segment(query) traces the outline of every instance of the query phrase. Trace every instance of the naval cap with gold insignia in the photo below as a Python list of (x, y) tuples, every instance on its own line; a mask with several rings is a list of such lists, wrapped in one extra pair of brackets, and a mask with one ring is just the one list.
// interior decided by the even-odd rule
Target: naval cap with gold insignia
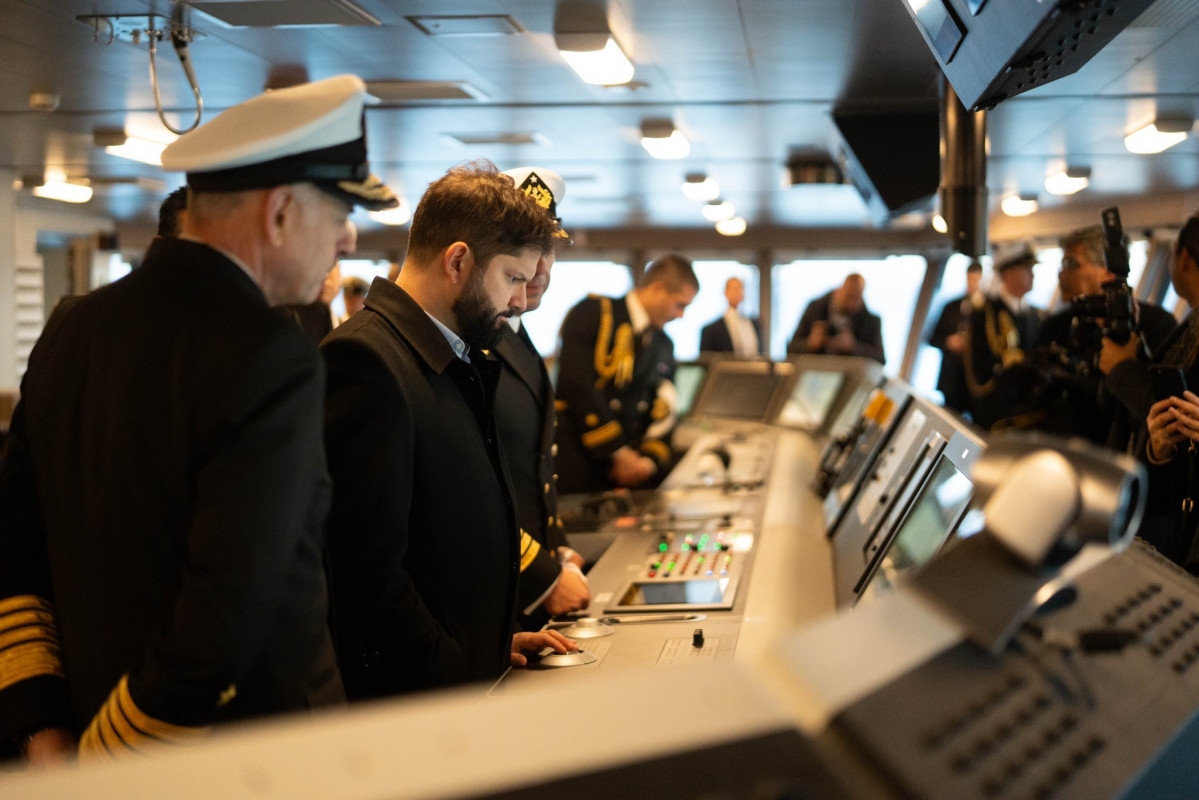
[(548, 169), (536, 167), (522, 167), (503, 171), (513, 179), (518, 189), (535, 200), (560, 225), (555, 235), (564, 238), (570, 238), (561, 226), (561, 220), (557, 213), (557, 205), (565, 198), (565, 184), (563, 178), (556, 172)]
[(226, 192), (268, 188), (307, 181), (348, 203), (376, 210), (397, 206), (398, 198), (375, 176), (369, 173), (364, 126), (365, 84), (356, 76), (344, 75), (268, 92), (234, 106), (167, 147), (161, 157), (165, 170), (186, 172), (189, 187), (202, 192)]

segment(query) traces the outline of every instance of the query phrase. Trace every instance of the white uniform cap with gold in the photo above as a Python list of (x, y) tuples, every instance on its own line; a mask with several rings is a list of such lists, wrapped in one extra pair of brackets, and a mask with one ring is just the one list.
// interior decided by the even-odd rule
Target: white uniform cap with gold
[(558, 236), (569, 238), (565, 231), (561, 229), (561, 221), (557, 213), (557, 204), (563, 200), (565, 195), (565, 184), (563, 178), (557, 173), (549, 169), (533, 167), (522, 167), (503, 171), (513, 179), (518, 189), (535, 200), (559, 225)]
[(399, 203), (394, 193), (369, 171), (364, 126), (365, 84), (355, 75), (344, 75), (265, 93), (228, 109), (194, 131), (179, 138), (164, 150), (161, 161), (165, 170), (186, 172), (188, 185), (197, 191), (225, 192), (267, 188), (308, 181), (351, 205), (360, 205), (373, 210), (394, 207)]
[(1001, 273), (1013, 267), (1022, 266), (1035, 266), (1037, 259), (1034, 251), (1028, 242), (1016, 242), (1003, 245), (995, 246), (993, 254), (994, 272)]

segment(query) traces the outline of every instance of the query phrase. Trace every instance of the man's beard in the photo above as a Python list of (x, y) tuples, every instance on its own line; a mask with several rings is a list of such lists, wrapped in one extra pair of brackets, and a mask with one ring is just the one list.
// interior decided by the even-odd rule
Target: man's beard
[(498, 344), (503, 330), (499, 323), (500, 319), (508, 316), (506, 308), (503, 314), (497, 313), (483, 289), (483, 271), (475, 264), (462, 295), (454, 301), (452, 308), (458, 323), (460, 336), (472, 350), (490, 350)]

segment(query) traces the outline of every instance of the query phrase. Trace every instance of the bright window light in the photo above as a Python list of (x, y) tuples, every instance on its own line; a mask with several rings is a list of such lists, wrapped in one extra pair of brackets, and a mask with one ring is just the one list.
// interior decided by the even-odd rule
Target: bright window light
[(104, 147), (106, 153), (138, 162), (161, 167), (161, 154), (167, 145), (131, 136), (126, 138), (124, 144)]
[(1034, 198), (1023, 198), (1015, 194), (1011, 194), (1004, 197), (1001, 203), (1001, 209), (1005, 215), (1013, 217), (1019, 217), (1031, 215), (1038, 210), (1038, 201)]
[(740, 236), (747, 230), (747, 223), (745, 219), (741, 217), (733, 217), (729, 219), (716, 222), (715, 227), (718, 233), (725, 236)]
[(640, 142), (653, 158), (670, 160), (685, 158), (690, 152), (690, 144), (688, 140), (681, 132), (675, 129), (666, 137), (653, 137), (643, 136)]
[(1126, 148), (1129, 152), (1137, 154), (1154, 154), (1159, 153), (1184, 141), (1190, 133), (1191, 120), (1178, 120), (1170, 122), (1159, 120), (1142, 127), (1126, 136), (1124, 140)]
[(32, 193), (36, 196), (71, 203), (87, 203), (91, 198), (94, 192), (90, 186), (54, 180), (32, 188)]
[(560, 50), (561, 55), (582, 79), (589, 84), (606, 86), (626, 84), (634, 77), (634, 67), (613, 37), (609, 36), (604, 47), (600, 50), (582, 51)]
[(1045, 181), (1045, 190), (1055, 195), (1071, 195), (1089, 187), (1089, 170), (1072, 170), (1068, 169), (1058, 171), (1048, 176)]
[(731, 220), (735, 215), (735, 210), (732, 204), (727, 201), (720, 202), (711, 202), (702, 207), (702, 213), (705, 219), (710, 222), (716, 222), (726, 220)]

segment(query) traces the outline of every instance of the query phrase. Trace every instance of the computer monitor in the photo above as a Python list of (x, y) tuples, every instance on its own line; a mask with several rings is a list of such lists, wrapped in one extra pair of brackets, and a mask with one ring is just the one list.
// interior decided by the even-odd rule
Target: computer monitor
[(722, 360), (713, 363), (692, 408), (692, 417), (715, 417), (751, 421), (764, 421), (770, 418), (774, 409), (777, 395), (794, 369), (787, 363), (775, 364), (768, 362), (747, 362)]
[(806, 431), (815, 435), (837, 436), (850, 430), (854, 425), (872, 389), (880, 380), (882, 365), (871, 359), (859, 357), (806, 354), (787, 357), (795, 373), (785, 388), (785, 393), (770, 423)]
[(681, 419), (687, 416), (691, 410), (697, 395), (707, 375), (708, 365), (703, 363), (688, 363), (676, 364), (673, 381), (678, 397), (677, 415)]
[[(962, 523), (973, 494), (973, 483), (967, 475), (983, 449), (979, 444), (961, 435), (952, 438), (934, 464), (927, 479), (907, 508), (901, 520), (864, 576), (858, 594), (858, 600), (876, 595), (893, 587), (900, 575), (928, 561), (941, 549)], [(976, 532), (977, 526), (971, 524), (969, 532)]]

